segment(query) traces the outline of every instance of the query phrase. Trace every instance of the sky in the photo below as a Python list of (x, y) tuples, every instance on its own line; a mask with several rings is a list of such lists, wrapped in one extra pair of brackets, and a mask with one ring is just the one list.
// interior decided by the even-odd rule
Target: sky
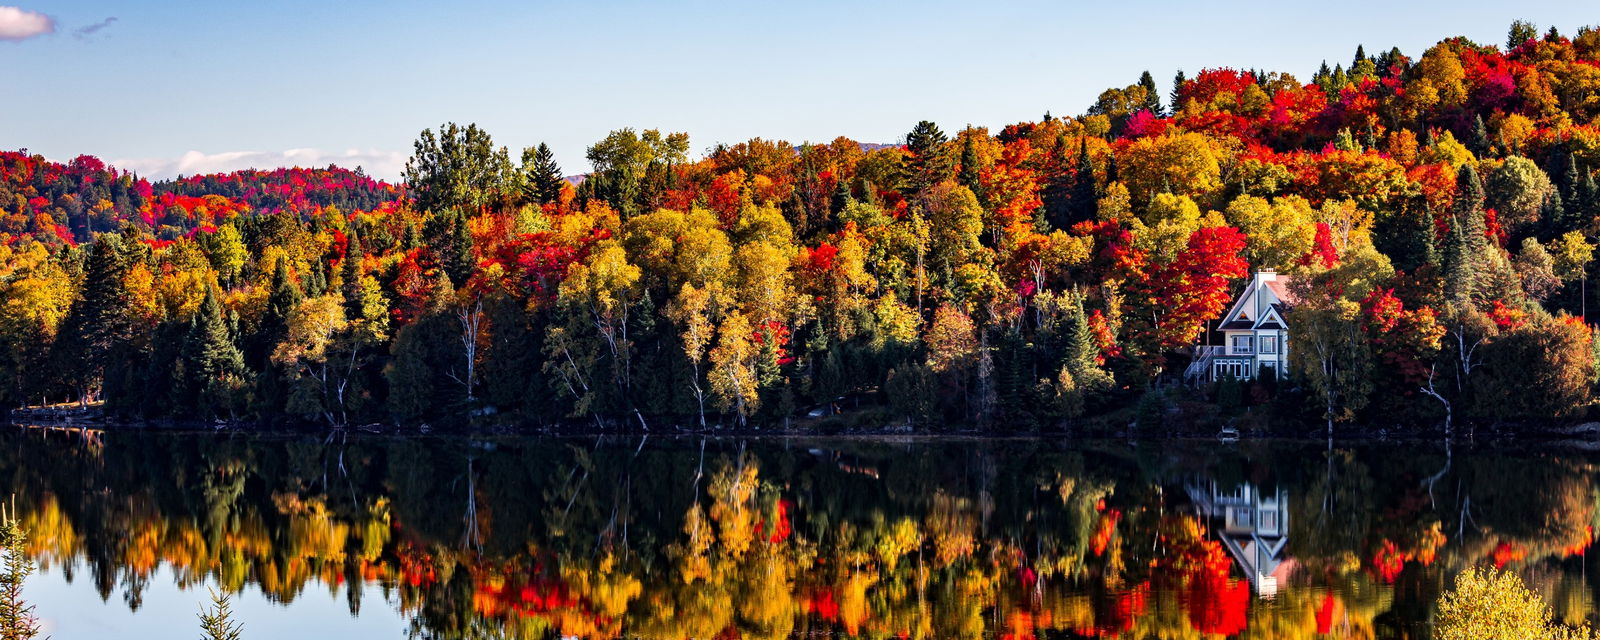
[(1061, 0), (1030, 2), (620, 2), (612, 0), (395, 2), (339, 1), (220, 2), (193, 0), (0, 0), (0, 149), (25, 148), (59, 161), (90, 153), (151, 178), (253, 167), (359, 165), (378, 178), (397, 178), (420, 130), (447, 122), (476, 123), (513, 152), (547, 141), (567, 174), (587, 173), (586, 147), (622, 127), (689, 132), (694, 152), (758, 137), (794, 142), (827, 142), (841, 135), (863, 142), (896, 142), (919, 120), (930, 119), (946, 130), (1038, 120), (1043, 114), (1080, 115), (1104, 88), (1129, 85), (1148, 69), (1165, 93), (1176, 70), (1234, 67), (1288, 72), (1306, 82), (1322, 61), (1348, 63), (1358, 43), (1374, 53), (1396, 45), (1413, 57), (1443, 38), (1461, 34), (1483, 44), (1503, 44), (1511, 20), (1522, 19), (1569, 34), (1600, 19), (1593, 0), (1293, 3), (1280, 1), (1121, 2)]

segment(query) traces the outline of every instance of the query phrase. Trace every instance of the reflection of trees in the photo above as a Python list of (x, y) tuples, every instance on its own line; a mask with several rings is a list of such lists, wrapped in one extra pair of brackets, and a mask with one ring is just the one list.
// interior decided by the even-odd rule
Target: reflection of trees
[[(781, 442), (336, 438), (218, 438), (173, 434), (108, 434), (101, 448), (8, 431), (0, 457), (0, 476), (13, 479), (36, 561), (72, 575), (83, 562), (101, 593), (137, 606), (142, 588), (163, 565), (186, 587), (213, 579), (230, 589), (253, 584), (277, 600), (290, 602), (308, 588), (343, 591), (352, 613), (373, 593), (399, 606), (417, 638), (787, 637), (830, 634), (876, 638), (1195, 637), (1295, 638), (1418, 635), (1441, 586), (1462, 566), (1496, 562), (1527, 571), (1530, 583), (1568, 621), (1593, 615), (1593, 593), (1571, 573), (1596, 521), (1593, 467), (1572, 456), (1492, 456), (1455, 451), (1448, 468), (1443, 455), (1367, 448), (1221, 451), (1198, 446), (1136, 453), (1114, 446), (1065, 451), (1031, 442), (906, 446), (856, 442), (799, 445)], [(1218, 483), (1277, 483), (1291, 495), (1291, 554), (1299, 568), (1271, 602), (1256, 601), (1230, 558), (1168, 483), (1213, 469)], [(1472, 517), (1458, 537), (1460, 505), (1471, 495)], [(1424, 481), (1436, 475), (1431, 500)]]

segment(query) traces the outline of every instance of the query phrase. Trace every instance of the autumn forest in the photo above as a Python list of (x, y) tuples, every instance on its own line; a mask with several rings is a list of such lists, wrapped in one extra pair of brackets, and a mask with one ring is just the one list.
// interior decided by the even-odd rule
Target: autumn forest
[[(1421, 433), (1479, 425), (1547, 425), (1587, 417), (1600, 372), (1588, 309), (1600, 302), (1587, 284), (1600, 225), (1600, 30), (1544, 31), (1516, 22), (1502, 44), (1448, 38), (1422, 52), (1365, 49), (1302, 80), (1285, 72), (1215, 68), (1108, 89), (1080, 115), (1048, 114), (996, 130), (918, 121), (901, 140), (810, 143), (757, 139), (695, 151), (688, 134), (620, 128), (588, 148), (589, 173), (569, 177), (544, 144), (513, 153), (476, 125), (447, 124), (421, 131), (400, 183), (337, 167), (237, 171), (152, 182), (84, 155), (62, 164), (22, 151), (0, 153), (0, 399), (9, 408), (81, 402), (115, 419), (251, 425), (558, 426), (630, 431), (666, 428), (997, 430), (1180, 430), (1226, 423), (1293, 434), (1350, 424)], [(1295, 303), (1288, 312), (1288, 368), (1278, 377), (1183, 384), (1183, 369), (1255, 270), (1290, 275)]]

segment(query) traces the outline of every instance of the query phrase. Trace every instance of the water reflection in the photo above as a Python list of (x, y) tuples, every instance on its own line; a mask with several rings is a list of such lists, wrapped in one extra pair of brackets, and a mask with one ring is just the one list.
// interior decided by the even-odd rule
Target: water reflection
[(1101, 443), (827, 440), (325, 438), (156, 433), (67, 434), (7, 428), (0, 436), (0, 476), (11, 480), (37, 562), (72, 579), (85, 600), (118, 598), (135, 612), (155, 576), (184, 585), (255, 586), (295, 616), (297, 599), (339, 597), (353, 614), (399, 618), (417, 638), (782, 638), (800, 635), (879, 638), (1246, 637), (1427, 637), (1430, 605), (1456, 571), (1479, 563), (1517, 568), (1567, 622), (1594, 618), (1594, 591), (1584, 580), (1599, 500), (1591, 457), (1581, 453), (1477, 451), (1392, 443), (1327, 450), (1317, 444)]

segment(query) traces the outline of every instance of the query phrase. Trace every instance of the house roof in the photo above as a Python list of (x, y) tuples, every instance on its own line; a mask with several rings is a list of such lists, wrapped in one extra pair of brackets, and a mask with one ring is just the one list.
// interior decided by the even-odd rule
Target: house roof
[[(1288, 285), (1292, 278), (1288, 276), (1279, 275), (1275, 280), (1266, 281), (1264, 285), (1269, 288), (1282, 304), (1282, 306), (1291, 307), (1298, 303), (1299, 299), (1289, 290)], [(1276, 307), (1280, 305), (1273, 305)]]
[(1220, 330), (1225, 331), (1238, 330), (1249, 330), (1254, 327), (1254, 323), (1249, 320), (1235, 320), (1223, 324), (1217, 328)]

